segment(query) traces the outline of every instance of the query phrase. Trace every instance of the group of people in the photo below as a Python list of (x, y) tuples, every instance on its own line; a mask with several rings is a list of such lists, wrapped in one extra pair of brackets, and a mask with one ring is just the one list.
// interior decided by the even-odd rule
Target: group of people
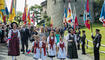
[[(82, 48), (82, 54), (85, 55), (86, 55), (85, 46), (86, 42), (85, 44), (86, 37), (85, 30), (82, 31), (82, 35), (81, 37), (81, 32), (79, 28), (75, 31), (73, 31), (75, 30), (71, 27), (65, 29), (61, 28), (45, 27), (37, 28), (33, 26), (31, 27), (27, 27), (29, 26), (24, 25), (20, 28), (17, 27), (19, 27), (17, 23), (15, 22), (14, 22), (10, 24), (11, 28), (8, 28), (8, 36), (7, 34), (8, 40), (6, 41), (8, 44), (8, 55), (11, 56), (12, 56), (12, 60), (16, 60), (16, 56), (19, 56), (20, 54), (20, 44), (21, 46), (21, 53), (22, 51), (24, 55), (26, 51), (27, 52), (30, 49), (31, 49), (32, 52), (34, 56), (32, 57), (36, 60), (40, 59), (45, 60), (48, 58), (46, 57), (50, 57), (50, 60), (53, 60), (54, 57), (56, 57), (61, 60), (65, 60), (67, 58), (74, 59), (78, 59), (78, 51), (76, 50), (80, 50), (80, 45)], [(98, 29), (96, 29), (96, 36), (93, 36), (93, 33), (92, 35), (94, 48), (94, 60), (100, 60), (99, 55), (99, 50), (101, 43), (100, 45), (101, 41), (101, 37), (100, 30)], [(29, 49), (28, 45), (29, 41), (32, 42), (32, 48), (30, 48)], [(68, 34), (65, 38), (64, 34), (65, 30), (68, 31)], [(66, 47), (66, 43), (67, 41), (67, 45)]]

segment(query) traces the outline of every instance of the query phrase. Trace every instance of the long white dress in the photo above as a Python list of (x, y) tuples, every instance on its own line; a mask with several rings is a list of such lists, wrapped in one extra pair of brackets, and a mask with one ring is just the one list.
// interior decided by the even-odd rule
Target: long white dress
[[(36, 48), (36, 54), (34, 51), (34, 56), (32, 56), (36, 59), (39, 59), (41, 54), (40, 53), (40, 41), (39, 43), (39, 48)], [(35, 43), (35, 42), (32, 43), (34, 47)], [(34, 50), (35, 52), (35, 49)]]
[[(64, 42), (59, 42), (57, 45), (58, 49), (59, 47), (58, 54), (58, 58), (61, 59), (61, 58), (64, 59), (66, 58), (66, 51), (65, 47), (66, 47)], [(63, 51), (60, 45), (61, 43), (63, 46)]]
[(48, 53), (49, 57), (55, 57), (56, 53), (56, 44), (57, 40), (56, 37), (51, 37), (51, 40), (55, 39), (54, 40), (53, 48), (51, 48), (51, 44), (49, 43), (50, 39), (50, 37), (47, 38), (48, 48)]
[[(46, 43), (45, 42), (41, 42), (40, 44), (41, 50), (41, 58), (42, 60), (46, 60), (47, 54), (47, 52), (46, 47), (44, 48), (43, 47), (44, 44), (46, 46)], [(45, 55), (44, 53), (44, 49), (45, 49)]]

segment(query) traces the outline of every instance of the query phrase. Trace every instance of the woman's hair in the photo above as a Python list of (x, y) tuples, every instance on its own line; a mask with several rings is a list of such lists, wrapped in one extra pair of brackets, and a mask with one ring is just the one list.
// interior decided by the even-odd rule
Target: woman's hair
[(17, 24), (16, 25), (18, 28), (18, 24), (16, 22), (12, 22), (11, 25), (12, 30), (13, 28), (13, 24)]
[(53, 36), (55, 36), (54, 31), (51, 31), (50, 33), (50, 37), (53, 32)]
[(39, 35), (33, 35), (33, 37), (35, 40), (40, 38)]

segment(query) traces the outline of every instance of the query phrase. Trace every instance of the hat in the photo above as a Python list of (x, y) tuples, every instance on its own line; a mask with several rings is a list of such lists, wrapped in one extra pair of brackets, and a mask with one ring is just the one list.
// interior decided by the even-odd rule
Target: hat
[(95, 30), (99, 32), (101, 30), (97, 29)]

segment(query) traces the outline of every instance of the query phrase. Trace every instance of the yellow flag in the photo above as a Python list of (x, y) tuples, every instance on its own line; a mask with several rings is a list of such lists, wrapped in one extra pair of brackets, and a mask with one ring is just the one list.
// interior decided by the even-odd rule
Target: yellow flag
[(5, 9), (5, 1), (4, 0), (0, 0), (0, 10), (3, 9)]

